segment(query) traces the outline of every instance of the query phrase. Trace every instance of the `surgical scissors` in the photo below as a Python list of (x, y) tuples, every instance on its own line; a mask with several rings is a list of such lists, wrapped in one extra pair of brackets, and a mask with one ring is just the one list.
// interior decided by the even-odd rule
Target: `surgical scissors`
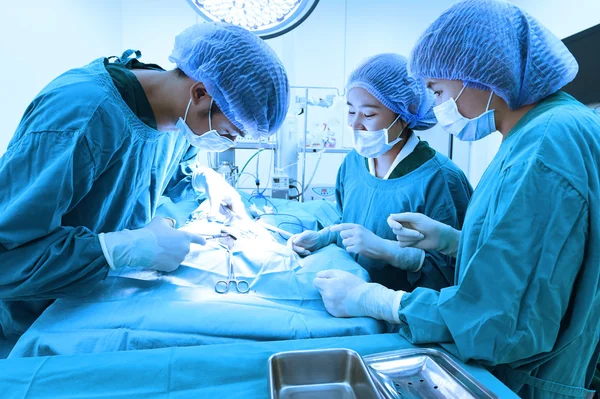
[(220, 242), (219, 245), (226, 249), (227, 253), (226, 257), (226, 261), (228, 265), (228, 276), (226, 280), (218, 280), (215, 286), (215, 291), (220, 294), (228, 293), (230, 284), (234, 284), (238, 292), (243, 294), (248, 293), (250, 289), (249, 284), (246, 280), (238, 280), (235, 278), (234, 269), (233, 256), (231, 252), (231, 248), (225, 245)]

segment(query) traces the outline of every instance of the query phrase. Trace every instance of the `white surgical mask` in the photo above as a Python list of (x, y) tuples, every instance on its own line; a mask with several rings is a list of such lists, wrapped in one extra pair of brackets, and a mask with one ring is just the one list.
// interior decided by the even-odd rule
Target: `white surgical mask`
[(397, 122), (401, 115), (398, 116), (387, 129), (382, 129), (374, 131), (358, 130), (354, 130), (353, 138), (354, 140), (354, 148), (360, 155), (366, 158), (376, 158), (393, 148), (393, 146), (402, 140), (399, 135), (396, 139), (391, 142), (388, 142), (388, 130)]
[(483, 138), (496, 131), (494, 110), (488, 110), (494, 93), (491, 92), (485, 112), (476, 118), (470, 119), (463, 116), (458, 110), (456, 102), (465, 89), (465, 85), (456, 98), (457, 99), (451, 99), (433, 108), (436, 117), (438, 122), (442, 128), (462, 141), (475, 141)]
[(232, 148), (235, 144), (232, 140), (219, 134), (217, 131), (212, 129), (211, 114), (213, 100), (211, 100), (208, 117), (209, 121), (209, 131), (200, 136), (195, 134), (189, 127), (185, 121), (193, 99), (190, 99), (183, 119), (180, 117), (176, 125), (177, 129), (184, 134), (186, 138), (191, 145), (202, 149), (209, 152), (222, 152)]

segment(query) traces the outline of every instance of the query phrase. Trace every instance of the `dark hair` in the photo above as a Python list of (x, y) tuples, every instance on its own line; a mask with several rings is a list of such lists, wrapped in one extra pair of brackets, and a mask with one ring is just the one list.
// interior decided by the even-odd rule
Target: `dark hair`
[(177, 66), (174, 70), (177, 76), (180, 77), (187, 77), (187, 75), (178, 67)]

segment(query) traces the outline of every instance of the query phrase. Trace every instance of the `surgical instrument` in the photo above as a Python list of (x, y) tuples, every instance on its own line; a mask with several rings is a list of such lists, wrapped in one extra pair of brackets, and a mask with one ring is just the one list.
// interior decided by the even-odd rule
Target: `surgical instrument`
[(231, 247), (232, 243), (229, 245), (222, 243), (224, 242), (219, 241), (219, 245), (226, 249), (226, 261), (228, 269), (228, 275), (226, 280), (218, 280), (215, 286), (215, 291), (220, 294), (227, 293), (232, 282), (238, 292), (244, 294), (249, 292), (250, 288), (249, 283), (245, 280), (240, 280), (236, 279), (234, 272), (234, 267), (233, 256), (231, 251)]
[(197, 234), (199, 235), (207, 240), (215, 239), (230, 238), (237, 241), (237, 237), (225, 230), (220, 230), (222, 231), (218, 234)]

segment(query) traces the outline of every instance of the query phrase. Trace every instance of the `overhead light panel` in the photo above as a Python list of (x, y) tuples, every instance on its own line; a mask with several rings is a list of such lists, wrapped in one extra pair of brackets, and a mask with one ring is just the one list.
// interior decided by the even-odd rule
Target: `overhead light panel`
[(264, 39), (274, 38), (292, 30), (299, 25), (312, 13), (319, 0), (187, 0), (197, 13), (207, 21), (225, 22), (240, 26), (251, 31)]

